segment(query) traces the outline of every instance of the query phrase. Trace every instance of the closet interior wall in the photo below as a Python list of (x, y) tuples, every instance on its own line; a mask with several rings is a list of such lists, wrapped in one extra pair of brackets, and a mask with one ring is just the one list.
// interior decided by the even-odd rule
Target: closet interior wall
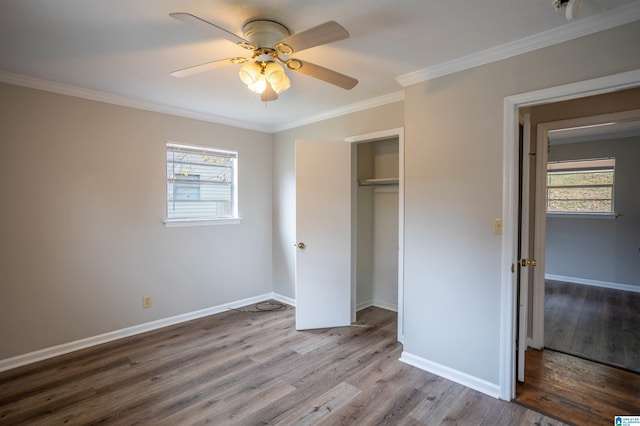
[[(399, 145), (397, 137), (373, 142), (359, 143), (357, 147), (357, 177), (359, 182), (357, 192), (357, 255), (356, 308), (359, 310), (372, 305), (396, 311), (398, 307), (398, 248), (399, 196), (397, 180), (399, 173)], [(395, 183), (384, 182), (380, 183), (379, 179), (394, 179)]]

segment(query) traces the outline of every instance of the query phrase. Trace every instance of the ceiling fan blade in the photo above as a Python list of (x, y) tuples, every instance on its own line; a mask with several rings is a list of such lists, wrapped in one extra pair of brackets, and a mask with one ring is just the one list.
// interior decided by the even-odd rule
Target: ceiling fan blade
[(261, 95), (261, 100), (264, 102), (276, 100), (278, 99), (278, 94), (275, 92), (270, 83), (267, 83), (265, 89)]
[(291, 52), (282, 51), (278, 49), (282, 54), (290, 54), (304, 50), (313, 47), (341, 40), (349, 37), (349, 33), (341, 25), (334, 21), (329, 21), (317, 26), (301, 32), (296, 33), (280, 41), (276, 46), (283, 44), (291, 48)]
[(217, 37), (223, 38), (228, 40), (243, 47), (248, 48), (248, 46), (255, 48), (250, 42), (235, 34), (210, 22), (188, 13), (170, 13), (169, 15), (174, 18), (191, 25), (194, 25), (207, 31), (213, 34)]
[(358, 84), (358, 80), (348, 76), (312, 63), (295, 59), (303, 66), (293, 70), (318, 79), (319, 79), (347, 90), (350, 90)]
[(180, 78), (189, 76), (235, 64), (238, 64), (246, 62), (249, 59), (240, 57), (238, 58), (230, 58), (214, 61), (193, 66), (172, 72), (170, 75)]

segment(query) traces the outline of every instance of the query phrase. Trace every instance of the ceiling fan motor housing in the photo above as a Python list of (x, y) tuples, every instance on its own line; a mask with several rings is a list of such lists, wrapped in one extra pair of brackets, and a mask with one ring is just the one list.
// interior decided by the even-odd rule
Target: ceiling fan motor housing
[(289, 36), (289, 30), (281, 24), (277, 22), (269, 20), (255, 20), (246, 23), (243, 27), (243, 37), (259, 48), (268, 48), (273, 49), (277, 42)]

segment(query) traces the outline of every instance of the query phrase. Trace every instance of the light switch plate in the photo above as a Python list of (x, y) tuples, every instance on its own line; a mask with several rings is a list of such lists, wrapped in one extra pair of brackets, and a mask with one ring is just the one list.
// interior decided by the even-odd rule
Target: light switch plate
[(493, 221), (493, 234), (499, 235), (502, 234), (502, 218), (494, 218)]

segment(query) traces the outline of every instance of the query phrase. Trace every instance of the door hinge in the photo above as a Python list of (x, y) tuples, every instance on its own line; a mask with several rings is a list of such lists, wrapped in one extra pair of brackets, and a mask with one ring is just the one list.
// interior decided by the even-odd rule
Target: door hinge
[(518, 262), (521, 267), (531, 266), (535, 267), (537, 265), (537, 261), (534, 259), (519, 259)]

